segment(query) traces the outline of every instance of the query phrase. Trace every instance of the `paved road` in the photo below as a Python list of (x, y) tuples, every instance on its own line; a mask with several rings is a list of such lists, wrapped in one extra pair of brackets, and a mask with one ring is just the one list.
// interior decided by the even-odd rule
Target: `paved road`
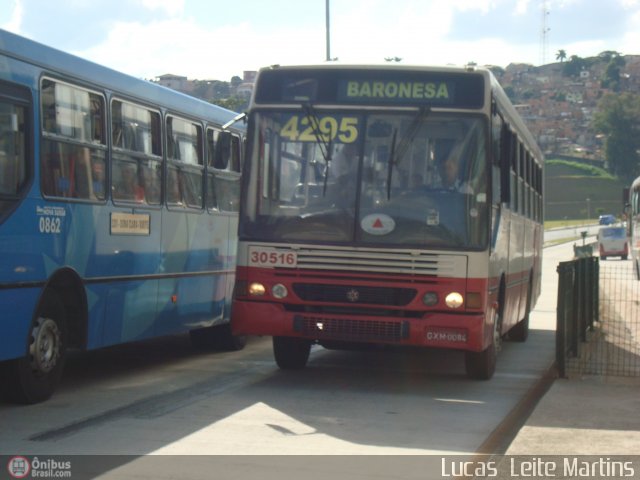
[[(557, 291), (557, 263), (572, 257), (571, 244), (545, 249), (543, 293), (531, 319), (531, 334), (526, 344), (504, 343), (495, 377), (489, 382), (469, 381), (464, 374), (463, 354), (449, 351), (347, 352), (314, 349), (307, 369), (299, 372), (280, 372), (274, 364), (269, 339), (255, 338), (242, 352), (226, 353), (193, 352), (186, 337), (174, 337), (87, 353), (71, 359), (61, 390), (48, 402), (25, 408), (0, 403), (0, 455), (165, 455), (401, 455), (428, 454), (469, 456), (503, 446), (522, 404), (552, 363), (554, 352), (555, 302)], [(174, 478), (178, 468), (185, 468), (176, 460), (174, 469), (157, 460), (151, 467), (145, 458), (110, 457), (92, 465), (107, 478)], [(240, 475), (226, 478), (248, 478), (249, 474), (264, 476), (265, 464), (273, 464), (276, 457), (224, 458), (224, 465)], [(403, 478), (423, 478), (425, 465), (402, 459)], [(337, 468), (343, 473), (350, 467), (335, 465), (339, 458), (323, 463), (316, 459), (310, 473), (331, 474), (326, 469)], [(212, 472), (203, 466), (214, 457), (198, 457), (188, 478), (198, 478), (200, 466), (204, 478)], [(296, 462), (290, 459), (269, 470), (284, 475)], [(394, 466), (379, 459), (368, 463), (377, 473)]]

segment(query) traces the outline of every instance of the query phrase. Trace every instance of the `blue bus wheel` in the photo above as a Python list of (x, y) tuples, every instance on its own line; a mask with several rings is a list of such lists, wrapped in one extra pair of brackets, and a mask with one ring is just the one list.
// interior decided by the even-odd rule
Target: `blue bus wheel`
[(30, 404), (41, 402), (50, 398), (58, 386), (63, 370), (66, 354), (66, 345), (67, 337), (64, 306), (58, 297), (52, 293), (44, 293), (38, 313), (29, 333), (28, 349), (25, 357), (12, 361), (8, 368), (8, 393), (9, 399), (17, 403)]

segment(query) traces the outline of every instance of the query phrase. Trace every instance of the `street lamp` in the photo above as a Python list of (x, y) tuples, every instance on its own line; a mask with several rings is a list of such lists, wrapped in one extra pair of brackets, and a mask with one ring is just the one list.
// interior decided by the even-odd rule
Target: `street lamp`
[(330, 0), (326, 0), (326, 61), (331, 61), (330, 50)]

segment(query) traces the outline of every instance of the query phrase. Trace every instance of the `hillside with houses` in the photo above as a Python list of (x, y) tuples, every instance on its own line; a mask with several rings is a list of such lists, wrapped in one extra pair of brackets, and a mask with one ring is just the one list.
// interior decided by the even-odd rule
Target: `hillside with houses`
[(603, 141), (593, 129), (591, 123), (600, 99), (607, 93), (626, 92), (640, 94), (640, 55), (623, 55), (617, 74), (617, 81), (612, 82), (610, 71), (611, 58), (603, 53), (599, 56), (581, 60), (577, 69), (568, 68), (569, 62), (557, 62), (537, 67), (526, 64), (511, 64), (504, 69), (492, 68), (497, 77), (541, 147), (549, 155), (556, 156), (563, 155), (594, 160), (604, 165)]

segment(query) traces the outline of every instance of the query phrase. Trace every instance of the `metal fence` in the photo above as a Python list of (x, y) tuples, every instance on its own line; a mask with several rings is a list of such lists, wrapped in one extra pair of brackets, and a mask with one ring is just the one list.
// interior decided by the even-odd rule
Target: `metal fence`
[(558, 264), (559, 276), (556, 345), (556, 360), (560, 377), (588, 374), (614, 376), (640, 376), (640, 283), (630, 260), (613, 260), (601, 261), (596, 257), (586, 257)]

